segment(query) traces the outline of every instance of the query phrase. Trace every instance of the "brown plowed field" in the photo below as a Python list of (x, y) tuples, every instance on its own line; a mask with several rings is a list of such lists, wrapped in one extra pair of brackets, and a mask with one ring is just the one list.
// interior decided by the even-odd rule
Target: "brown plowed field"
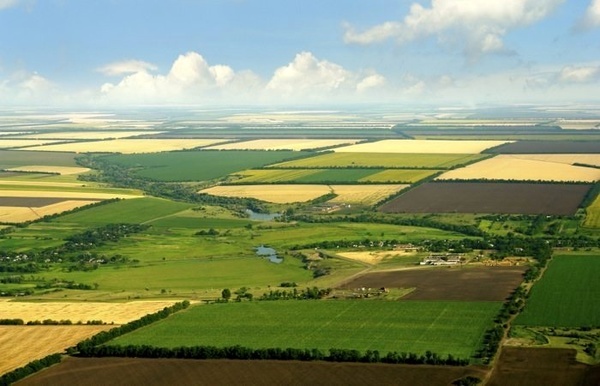
[(533, 385), (554, 386), (595, 386), (600, 385), (600, 365), (590, 366), (575, 361), (575, 350), (565, 349), (531, 348), (503, 347), (497, 364), (487, 386), (529, 386)]
[(472, 301), (501, 301), (507, 298), (510, 294), (523, 280), (523, 274), (527, 267), (523, 266), (509, 267), (456, 267), (441, 267), (407, 270), (368, 273), (355, 279), (348, 283), (344, 284), (344, 288), (350, 289), (359, 288), (414, 288), (416, 289), (401, 299), (405, 300), (449, 300)]
[(104, 385), (116, 386), (143, 385), (147, 386), (160, 385), (209, 385), (214, 386), (229, 385), (308, 385), (312, 386), (325, 385), (397, 385), (416, 386), (449, 385), (455, 380), (468, 375), (484, 378), (484, 370), (476, 367), (459, 367), (420, 365), (416, 366), (376, 364), (279, 361), (198, 360), (116, 358), (68, 358), (61, 364), (50, 368), (15, 384), (20, 386), (65, 385), (73, 386)]
[(600, 153), (600, 141), (542, 141), (521, 141), (504, 144), (495, 148), (485, 151), (490, 153), (511, 154), (550, 154), (554, 153), (559, 154), (566, 154), (587, 153), (591, 154), (596, 153)]
[(487, 213), (522, 214), (573, 215), (590, 188), (588, 184), (554, 184), (532, 183), (509, 183), (455, 182), (439, 183), (433, 182), (424, 184), (412, 189), (380, 207), (381, 212), (392, 213)]

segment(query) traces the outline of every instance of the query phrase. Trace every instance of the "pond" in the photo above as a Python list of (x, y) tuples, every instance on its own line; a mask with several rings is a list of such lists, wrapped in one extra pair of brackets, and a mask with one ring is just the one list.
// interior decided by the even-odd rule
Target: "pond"
[(283, 258), (278, 257), (276, 252), (275, 249), (262, 245), (258, 247), (256, 247), (256, 253), (257, 255), (262, 257), (268, 259), (270, 262), (280, 264), (283, 260)]
[(281, 215), (280, 213), (258, 213), (251, 210), (250, 209), (246, 209), (245, 211), (248, 216), (250, 220), (261, 221), (271, 221), (278, 217), (282, 216)]

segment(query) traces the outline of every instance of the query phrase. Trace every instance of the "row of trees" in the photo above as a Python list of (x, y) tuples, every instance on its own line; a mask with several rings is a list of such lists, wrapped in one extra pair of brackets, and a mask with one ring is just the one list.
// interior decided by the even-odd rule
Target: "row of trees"
[(456, 358), (451, 355), (444, 357), (430, 351), (420, 355), (414, 353), (392, 352), (382, 355), (376, 350), (368, 350), (362, 354), (359, 350), (331, 348), (326, 352), (318, 349), (274, 348), (249, 348), (238, 345), (226, 347), (204, 346), (195, 346), (170, 348), (145, 345), (111, 346), (104, 345), (86, 347), (79, 352), (79, 356), (88, 357), (130, 357), (153, 358), (202, 359), (268, 360), (288, 360), (311, 361), (380, 363), (402, 364), (422, 364), (460, 366), (468, 365), (469, 360)]
[(58, 354), (52, 354), (38, 360), (35, 360), (22, 367), (16, 369), (10, 372), (5, 374), (0, 377), (0, 386), (7, 386), (12, 384), (28, 376), (45, 368), (55, 364), (60, 363), (61, 359), (61, 355), (57, 353)]

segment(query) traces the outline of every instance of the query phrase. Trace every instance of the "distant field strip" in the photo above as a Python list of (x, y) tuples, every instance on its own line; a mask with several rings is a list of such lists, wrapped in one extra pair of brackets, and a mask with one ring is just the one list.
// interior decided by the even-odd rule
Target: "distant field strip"
[(54, 143), (57, 142), (62, 142), (62, 140), (36, 140), (30, 139), (32, 140), (20, 139), (0, 139), (0, 149), (5, 149), (18, 148), (30, 146), (35, 146)]
[(8, 168), (21, 166), (34, 165), (61, 166), (78, 167), (75, 161), (75, 154), (71, 153), (49, 152), (40, 152), (13, 150), (0, 150), (0, 168)]
[(227, 346), (238, 345), (256, 348), (274, 347), (315, 348), (326, 350), (333, 348), (355, 349), (360, 351), (378, 350), (382, 353), (390, 351), (424, 353), (428, 350), (444, 355), (450, 354), (466, 359), (474, 354), (482, 339), (485, 329), (489, 327), (500, 306), (500, 302), (446, 302), (340, 301), (293, 301), (233, 303), (196, 306), (160, 322), (113, 340), (108, 344), (145, 344), (164, 347), (203, 345)]
[(389, 169), (369, 175), (358, 180), (360, 182), (376, 182), (378, 183), (393, 182), (414, 183), (430, 176), (438, 172), (437, 170), (428, 170), (416, 169), (412, 170), (408, 169)]
[(87, 326), (0, 326), (0, 352), (2, 352), (2, 357), (0, 360), (0, 375), (9, 371), (25, 365), (35, 359), (40, 359), (48, 355), (62, 352), (69, 347), (76, 345), (77, 343), (102, 331), (108, 330), (114, 327), (109, 325), (103, 326)]
[(116, 198), (129, 199), (138, 198), (142, 197), (139, 195), (112, 193), (101, 193), (81, 191), (73, 192), (73, 191), (27, 190), (0, 190), (0, 196), (5, 197), (32, 197), (69, 198), (81, 199), (102, 200)]
[(202, 190), (198, 193), (205, 193), (218, 196), (233, 197), (247, 197), (275, 203), (284, 203), (305, 202), (322, 196), (331, 192), (331, 189), (326, 185), (295, 185), (255, 185), (217, 186)]
[(521, 159), (541, 161), (546, 162), (572, 165), (576, 163), (588, 165), (600, 166), (600, 154), (514, 154), (510, 155), (503, 155), (499, 157), (507, 158), (510, 157), (517, 159)]
[(499, 155), (499, 156), (469, 165), (465, 167), (449, 171), (436, 178), (441, 180), (456, 179), (462, 180), (479, 179), (497, 180), (546, 181), (574, 181), (593, 182), (600, 179), (600, 169), (586, 167), (574, 166), (567, 164), (548, 160), (544, 160), (544, 155), (538, 159), (528, 159), (520, 156), (506, 155)]
[(338, 196), (328, 202), (335, 203), (372, 205), (393, 194), (394, 194), (410, 185), (331, 185), (331, 187)]
[(279, 163), (270, 166), (274, 168), (322, 168), (345, 167), (392, 168), (420, 168), (443, 169), (449, 168), (458, 165), (472, 162), (485, 157), (477, 154), (441, 154), (437, 153), (407, 154), (389, 152), (385, 153), (380, 152), (370, 153), (351, 152), (351, 153), (335, 152), (297, 160)]
[(32, 172), (45, 173), (55, 173), (63, 175), (78, 174), (86, 172), (90, 170), (89, 168), (79, 167), (52, 166), (51, 166), (41, 165), (29, 165), (25, 166), (4, 169), (10, 171)]
[(474, 154), (479, 153), (486, 149), (504, 144), (511, 141), (472, 140), (459, 140), (455, 141), (449, 140), (381, 140), (383, 141), (372, 142), (348, 146), (334, 149), (335, 152), (368, 153), (424, 153), (447, 154)]
[(306, 150), (330, 147), (347, 144), (353, 144), (359, 141), (358, 139), (258, 139), (260, 140), (255, 140), (217, 145), (209, 147), (208, 149), (225, 150), (292, 150), (296, 151), (301, 150)]
[(225, 141), (221, 139), (115, 139), (115, 140), (80, 142), (64, 144), (38, 146), (26, 150), (47, 151), (69, 152), (86, 153), (91, 152), (114, 153), (123, 153), (127, 154), (136, 153), (146, 153), (170, 151), (190, 149), (214, 144)]
[(598, 312), (598, 301), (600, 297), (600, 259), (594, 255), (560, 255), (553, 258), (550, 262), (547, 270), (541, 280), (534, 285), (529, 298), (523, 311), (516, 319), (514, 323), (529, 326), (568, 327), (581, 327), (585, 326), (600, 327), (600, 312)]
[(83, 140), (88, 139), (105, 139), (114, 138), (114, 139), (131, 137), (135, 136), (151, 134), (159, 134), (163, 132), (159, 131), (126, 131), (122, 130), (108, 131), (97, 131), (81, 130), (79, 131), (41, 133), (19, 136), (19, 138), (36, 139), (79, 139)]
[(74, 323), (80, 322), (84, 323), (88, 321), (96, 320), (100, 320), (106, 323), (124, 324), (130, 321), (135, 320), (143, 316), (160, 310), (165, 307), (173, 305), (176, 301), (135, 301), (123, 303), (81, 302), (59, 302), (37, 303), (6, 301), (0, 301), (0, 314), (3, 318), (14, 319), (21, 319), (26, 323), (29, 321), (41, 321), (45, 319), (60, 320), (70, 320)]

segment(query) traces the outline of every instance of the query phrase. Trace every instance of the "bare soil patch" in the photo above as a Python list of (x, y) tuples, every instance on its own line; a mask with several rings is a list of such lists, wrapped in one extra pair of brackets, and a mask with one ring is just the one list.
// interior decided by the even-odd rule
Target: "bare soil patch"
[(499, 183), (463, 182), (435, 182), (421, 185), (403, 194), (380, 207), (381, 212), (394, 213), (491, 213), (524, 214), (570, 215), (575, 213), (579, 205), (590, 188), (588, 184), (556, 184), (534, 183)]
[(443, 267), (368, 273), (344, 284), (344, 288), (348, 289), (361, 288), (414, 288), (416, 289), (401, 299), (405, 300), (449, 300), (472, 301), (501, 301), (507, 298), (510, 294), (523, 280), (523, 274), (526, 270), (526, 266), (510, 267)]
[(417, 366), (403, 365), (283, 361), (198, 360), (116, 358), (68, 358), (62, 363), (15, 384), (20, 386), (33, 385), (110, 385), (114, 386), (145, 385), (210, 385), (214, 386), (225, 385), (308, 385), (312, 386), (325, 385), (409, 385), (414, 386), (451, 385), (454, 380), (470, 375), (483, 379), (485, 371), (477, 367), (458, 367), (421, 365)]
[(490, 386), (528, 386), (533, 385), (556, 386), (595, 386), (600, 384), (600, 366), (590, 366), (575, 361), (576, 350), (567, 349), (503, 347), (499, 359), (488, 384)]

